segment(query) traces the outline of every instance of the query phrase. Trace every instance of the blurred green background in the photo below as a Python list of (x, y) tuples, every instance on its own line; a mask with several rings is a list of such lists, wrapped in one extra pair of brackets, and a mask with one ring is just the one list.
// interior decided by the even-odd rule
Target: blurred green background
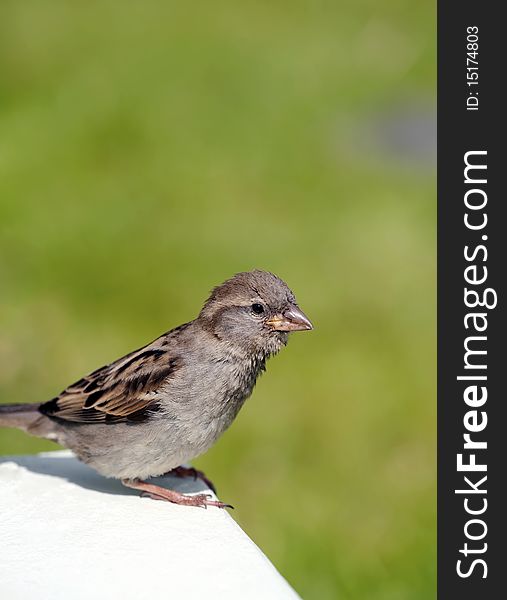
[[(236, 505), (234, 516), (300, 594), (307, 599), (429, 599), (435, 592), (435, 182), (431, 139), (435, 85), (435, 16), (433, 3), (395, 0), (323, 2), (275, 1), (160, 2), (3, 0), (0, 10), (0, 402), (34, 402), (51, 398), (70, 382), (196, 315), (210, 288), (236, 272), (256, 267), (272, 270), (287, 281), (316, 327), (313, 333), (294, 335), (287, 349), (272, 361), (234, 425), (208, 454), (195, 462), (216, 482), (223, 499)], [(4, 428), (0, 434), (0, 453), (29, 453), (57, 447)]]

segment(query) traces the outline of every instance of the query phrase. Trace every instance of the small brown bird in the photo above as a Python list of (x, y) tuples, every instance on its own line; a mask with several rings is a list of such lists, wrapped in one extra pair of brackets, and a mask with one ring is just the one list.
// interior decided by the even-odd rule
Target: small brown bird
[(199, 476), (214, 489), (202, 473), (180, 466), (184, 463), (207, 451), (232, 422), (245, 401), (251, 394), (258, 376), (265, 368), (265, 361), (287, 344), (289, 332), (312, 329), (312, 324), (297, 305), (294, 295), (283, 281), (271, 273), (257, 270), (237, 274), (213, 290), (197, 318), (164, 334), (151, 343), (91, 373), (68, 387), (54, 399), (41, 404), (14, 404), (0, 406), (0, 426), (17, 427), (31, 434), (52, 440), (74, 451), (78, 458), (106, 476), (120, 479), (125, 486), (140, 490), (150, 497), (185, 505), (229, 507), (205, 494), (189, 496), (143, 481), (147, 478), (171, 472), (181, 476), (188, 474)]

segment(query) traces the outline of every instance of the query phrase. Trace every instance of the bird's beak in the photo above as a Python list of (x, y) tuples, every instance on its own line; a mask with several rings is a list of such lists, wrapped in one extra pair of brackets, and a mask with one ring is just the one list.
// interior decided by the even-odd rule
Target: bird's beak
[(313, 325), (299, 307), (293, 305), (280, 314), (275, 315), (266, 321), (266, 324), (274, 330), (290, 332), (293, 331), (309, 330), (313, 329)]

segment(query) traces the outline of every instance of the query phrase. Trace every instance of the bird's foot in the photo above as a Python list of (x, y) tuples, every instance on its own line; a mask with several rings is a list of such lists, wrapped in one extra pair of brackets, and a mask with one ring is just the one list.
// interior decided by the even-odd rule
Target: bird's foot
[(220, 508), (234, 508), (230, 505), (216, 500), (212, 500), (212, 496), (208, 494), (187, 495), (152, 484), (146, 482), (139, 479), (122, 479), (122, 484), (127, 487), (141, 491), (143, 496), (147, 496), (156, 500), (168, 501), (177, 504), (189, 506), (195, 506), (205, 508), (208, 506), (214, 506)]
[(179, 466), (163, 474), (166, 475), (173, 475), (182, 478), (187, 477), (191, 477), (195, 480), (199, 479), (202, 481), (216, 494), (216, 489), (212, 481), (207, 478), (203, 472), (192, 467)]

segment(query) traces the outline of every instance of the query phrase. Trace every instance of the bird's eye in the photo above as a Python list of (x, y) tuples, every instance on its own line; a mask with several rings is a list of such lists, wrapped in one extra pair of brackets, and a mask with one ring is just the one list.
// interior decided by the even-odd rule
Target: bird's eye
[(253, 313), (257, 315), (260, 315), (264, 313), (264, 307), (262, 304), (258, 303), (254, 303), (251, 307)]

